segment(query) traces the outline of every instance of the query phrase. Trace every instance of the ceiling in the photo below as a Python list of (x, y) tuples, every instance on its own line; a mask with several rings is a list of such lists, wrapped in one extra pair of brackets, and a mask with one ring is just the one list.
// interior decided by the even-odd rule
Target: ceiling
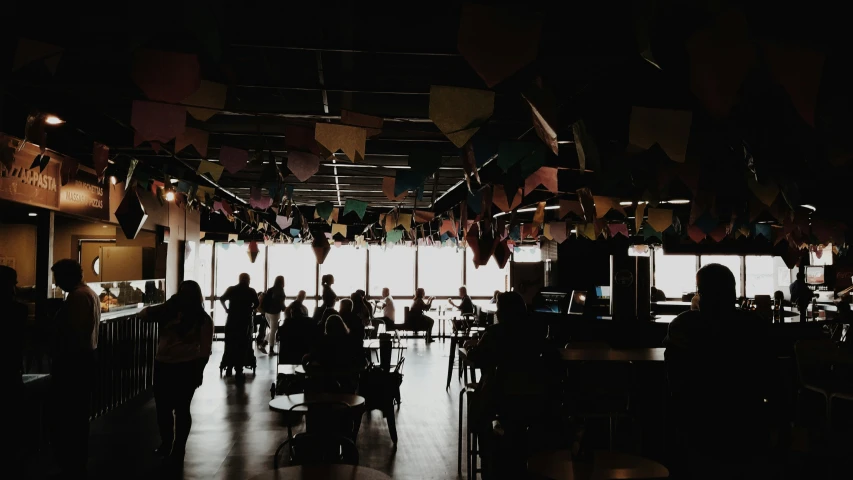
[[(440, 151), (443, 161), (439, 172), (425, 181), (423, 200), (410, 196), (401, 205), (443, 212), (466, 198), (460, 150), (429, 121), (429, 91), (431, 84), (486, 89), (486, 85), (456, 48), (461, 2), (439, 2), (430, 6), (377, 2), (306, 2), (295, 6), (281, 2), (198, 1), (141, 3), (134, 9), (66, 4), (51, 10), (33, 2), (16, 2), (13, 18), (39, 20), (17, 22), (8, 32), (4, 56), (12, 58), (17, 38), (25, 36), (67, 48), (56, 75), (32, 68), (7, 76), (1, 108), (3, 131), (22, 137), (25, 115), (33, 109), (57, 113), (68, 123), (49, 132), (48, 147), (90, 163), (93, 140), (108, 144), (118, 172), (133, 156), (152, 174), (165, 168), (192, 171), (200, 156), (190, 148), (175, 153), (172, 143), (157, 153), (146, 144), (135, 147), (129, 121), (131, 100), (146, 98), (129, 77), (133, 51), (140, 47), (198, 54), (203, 78), (229, 85), (225, 110), (204, 123), (188, 116), (187, 125), (210, 132), (208, 159), (216, 162), (222, 145), (263, 152), (263, 162), (286, 160), (285, 126), (312, 126), (317, 122), (338, 123), (343, 109), (384, 118), (382, 133), (367, 140), (365, 161), (355, 165), (341, 154), (322, 162), (319, 172), (303, 183), (290, 174), (284, 182), (294, 185), (294, 202), (308, 207), (327, 200), (339, 205), (349, 198), (367, 201), (372, 209), (385, 210), (401, 204), (388, 199), (382, 191), (382, 179), (408, 167), (408, 154), (415, 150)], [(830, 193), (841, 180), (821, 172), (830, 151), (840, 143), (847, 152), (853, 145), (824, 133), (816, 134), (786, 120), (787, 110), (767, 107), (777, 92), (754, 94), (761, 89), (745, 85), (744, 106), (723, 122), (702, 114), (690, 87), (685, 40), (710, 17), (711, 4), (740, 4), (755, 35), (819, 49), (831, 56), (839, 48), (833, 26), (841, 21), (824, 9), (778, 11), (771, 21), (762, 7), (746, 2), (715, 2), (686, 8), (679, 2), (636, 2), (631, 7), (615, 8), (608, 2), (556, 2), (546, 7), (538, 59), (492, 89), (496, 92), (494, 116), (475, 138), (539, 141), (532, 127), (530, 110), (520, 94), (538, 76), (555, 93), (558, 112), (559, 155), (549, 154), (545, 165), (560, 167), (559, 186), (564, 193), (589, 185), (594, 191), (636, 200), (644, 191), (636, 183), (637, 167), (625, 154), (631, 105), (694, 110), (694, 129), (723, 140), (699, 153), (706, 166), (741, 178), (744, 165), (705, 160), (706, 152), (748, 142), (770, 177), (798, 171), (804, 199), (833, 209), (837, 202)], [(264, 163), (252, 163), (240, 173), (225, 173), (219, 183), (221, 197), (248, 199), (250, 188), (267, 182)], [(570, 125), (582, 117), (604, 158), (600, 167), (581, 171)], [(649, 37), (660, 71), (638, 55), (637, 28), (651, 17)], [(506, 174), (487, 163), (483, 171), (486, 181), (504, 182)], [(847, 108), (831, 124), (833, 131), (853, 124)], [(524, 199), (525, 206), (554, 196), (544, 190)], [(831, 63), (840, 79), (846, 78), (846, 63)], [(624, 172), (617, 181), (609, 177), (617, 167)], [(519, 3), (519, 13), (531, 8)], [(779, 155), (795, 149), (798, 155)]]

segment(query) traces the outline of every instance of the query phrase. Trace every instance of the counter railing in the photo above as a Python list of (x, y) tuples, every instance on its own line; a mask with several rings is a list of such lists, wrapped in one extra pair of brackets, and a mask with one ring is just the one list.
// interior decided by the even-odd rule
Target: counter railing
[(100, 323), (98, 352), (92, 396), (90, 415), (94, 418), (104, 414), (127, 402), (148, 390), (153, 384), (153, 373), (158, 337), (158, 326), (156, 322), (143, 321), (134, 313), (104, 320)]

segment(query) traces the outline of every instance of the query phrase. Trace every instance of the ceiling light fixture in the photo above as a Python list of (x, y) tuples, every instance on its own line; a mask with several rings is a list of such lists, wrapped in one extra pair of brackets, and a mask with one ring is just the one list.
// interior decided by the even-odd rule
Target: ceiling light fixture
[(48, 125), (58, 125), (63, 124), (66, 122), (65, 121), (54, 115), (47, 115), (44, 120), (44, 122)]
[(179, 180), (175, 178), (171, 178), (170, 181), (170, 183), (175, 184), (179, 182)]
[(802, 204), (801, 207), (804, 208), (808, 209), (814, 212), (815, 210), (816, 212), (816, 207), (813, 206), (809, 204)]
[(112, 185), (116, 185), (117, 183), (117, 178), (115, 176), (111, 176), (110, 178), (110, 182)]
[(175, 194), (172, 190), (168, 190), (167, 192), (166, 190), (165, 197), (166, 201), (167, 201), (171, 202), (175, 200)]
[[(533, 212), (537, 210), (537, 207), (529, 207), (527, 208), (522, 208), (515, 211), (518, 213)], [(544, 208), (546, 210), (551, 210), (560, 209), (559, 205), (551, 205)], [(501, 212), (492, 216), (493, 218), (505, 215), (509, 212)]]
[(35, 212), (31, 212), (27, 214), (29, 215), (27, 216), (32, 217), (36, 217), (39, 215)]

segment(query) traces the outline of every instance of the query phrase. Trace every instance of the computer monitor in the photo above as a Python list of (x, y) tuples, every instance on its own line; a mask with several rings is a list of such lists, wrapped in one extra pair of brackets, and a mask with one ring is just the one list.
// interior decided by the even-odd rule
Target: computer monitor
[(823, 285), (825, 282), (825, 272), (823, 266), (806, 266), (805, 271), (806, 283), (810, 285)]
[(596, 298), (603, 300), (609, 300), (611, 295), (611, 286), (595, 286), (596, 294)]
[(587, 299), (587, 291), (583, 290), (574, 290), (572, 294), (571, 300), (569, 306), (568, 312), (575, 314), (583, 314)]
[(542, 291), (534, 298), (533, 307), (533, 311), (547, 313), (563, 313), (567, 302), (568, 293), (564, 292), (548, 291)]

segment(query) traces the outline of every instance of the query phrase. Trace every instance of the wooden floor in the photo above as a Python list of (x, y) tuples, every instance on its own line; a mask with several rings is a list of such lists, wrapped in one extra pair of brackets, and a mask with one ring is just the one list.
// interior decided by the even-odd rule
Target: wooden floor
[[(457, 437), (459, 384), (455, 380), (450, 389), (445, 391), (449, 342), (438, 341), (429, 345), (419, 339), (409, 341), (401, 390), (402, 403), (397, 411), (398, 445), (394, 448), (389, 436), (386, 421), (378, 410), (364, 416), (358, 439), (361, 465), (381, 470), (396, 479), (457, 479)], [(220, 378), (218, 367), (223, 348), (222, 342), (215, 342), (213, 356), (205, 372), (204, 382), (195, 395), (192, 406), (193, 424), (188, 444), (183, 473), (185, 479), (246, 479), (272, 467), (274, 451), (287, 435), (280, 413), (269, 410), (270, 388), (275, 376), (276, 359), (257, 352), (258, 368), (255, 377), (247, 372), (245, 384), (237, 383), (233, 377)], [(159, 443), (153, 399), (148, 398), (122, 407), (91, 422), (89, 478), (132, 478), (136, 479), (163, 478), (164, 474), (153, 450)], [(33, 478), (44, 478), (51, 472), (50, 462), (47, 458), (33, 467)]]
[[(192, 404), (193, 422), (183, 472), (167, 475), (153, 451), (159, 443), (154, 402), (150, 395), (130, 403), (92, 421), (90, 437), (89, 479), (142, 479), (181, 478), (190, 479), (247, 479), (272, 467), (274, 451), (287, 435), (281, 413), (269, 411), (270, 387), (275, 377), (277, 359), (257, 352), (258, 368), (255, 377), (248, 373), (244, 384), (220, 376), (218, 368), (223, 349), (222, 342), (215, 342), (213, 356), (205, 373), (204, 384), (197, 392)], [(401, 391), (402, 403), (397, 411), (398, 445), (395, 449), (389, 436), (386, 422), (379, 411), (374, 411), (364, 416), (358, 438), (361, 465), (377, 469), (397, 479), (457, 479), (457, 439), (459, 384), (454, 377), (450, 390), (445, 390), (449, 344), (440, 340), (427, 346), (422, 339), (409, 340)], [(839, 451), (849, 452), (850, 436), (843, 442), (834, 441), (819, 448), (808, 446), (812, 442), (807, 433), (800, 432), (782, 463), (786, 464), (780, 479), (853, 479), (853, 465), (848, 454), (838, 455)], [(29, 478), (50, 478), (55, 469), (50, 451), (44, 451), (23, 462), (28, 470)]]

